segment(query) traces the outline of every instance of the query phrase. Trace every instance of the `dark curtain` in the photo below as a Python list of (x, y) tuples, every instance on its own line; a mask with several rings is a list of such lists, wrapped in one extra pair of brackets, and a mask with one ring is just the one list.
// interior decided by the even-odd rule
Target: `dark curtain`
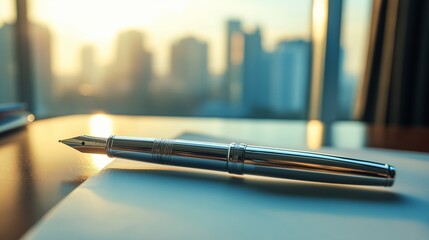
[(366, 69), (357, 101), (356, 110), (357, 117), (371, 125), (375, 125), (415, 127), (429, 127), (429, 1), (425, 0), (374, 0), (373, 5), (372, 22), (368, 56)]

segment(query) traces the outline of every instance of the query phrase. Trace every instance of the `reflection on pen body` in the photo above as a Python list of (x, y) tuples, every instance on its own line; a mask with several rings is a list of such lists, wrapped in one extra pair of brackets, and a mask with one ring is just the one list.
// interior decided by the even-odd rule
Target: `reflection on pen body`
[(227, 171), (233, 174), (248, 174), (280, 178), (342, 184), (382, 186), (392, 186), (395, 178), (395, 167), (386, 164), (323, 154), (257, 146), (240, 143), (233, 143), (229, 144), (194, 141), (175, 139), (135, 138), (130, 137), (114, 136), (107, 138), (88, 136), (80, 136), (59, 141), (81, 152), (87, 153), (106, 154), (111, 157), (130, 159), (153, 163), (221, 171)]

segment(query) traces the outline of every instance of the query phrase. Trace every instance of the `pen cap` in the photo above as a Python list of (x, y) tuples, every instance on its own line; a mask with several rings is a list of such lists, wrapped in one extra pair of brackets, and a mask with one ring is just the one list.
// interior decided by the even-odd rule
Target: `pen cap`
[(248, 145), (246, 148), (242, 168), (244, 174), (251, 174), (265, 176), (278, 177), (291, 179), (332, 183), (379, 186), (391, 186), (393, 185), (396, 172), (395, 168), (386, 164), (379, 163), (317, 153), (296, 151), (281, 149), (261, 147)]

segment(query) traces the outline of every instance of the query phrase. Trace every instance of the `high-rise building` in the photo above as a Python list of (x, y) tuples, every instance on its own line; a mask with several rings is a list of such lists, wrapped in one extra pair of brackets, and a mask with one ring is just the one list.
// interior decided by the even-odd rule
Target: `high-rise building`
[(339, 82), (338, 87), (339, 85), (338, 98), (338, 106), (337, 117), (342, 120), (349, 120), (352, 118), (353, 104), (355, 101), (356, 93), (356, 89), (358, 81), (357, 76), (352, 74), (348, 72), (345, 66), (345, 59), (346, 55), (344, 48), (340, 46), (339, 67)]
[(80, 54), (80, 78), (82, 83), (85, 84), (95, 84), (98, 76), (97, 77), (98, 67), (96, 61), (96, 52), (94, 46), (90, 45), (86, 45), (82, 47)]
[(268, 54), (263, 50), (261, 32), (258, 27), (254, 32), (246, 33), (244, 35), (244, 52), (242, 70), (242, 106), (249, 110), (251, 113), (259, 110), (267, 110), (269, 103), (269, 68), (270, 60)]
[(52, 38), (50, 30), (45, 26), (33, 23), (29, 25), (31, 49), (32, 67), (32, 73), (34, 84), (34, 92), (35, 110), (36, 116), (45, 117), (51, 115), (51, 111), (54, 100), (54, 90), (55, 88), (53, 80), (52, 63)]
[(79, 97), (82, 102), (86, 102), (86, 104), (79, 104), (81, 109), (87, 108), (88, 110), (100, 108), (94, 105), (95, 101), (98, 97), (102, 97), (101, 86), (100, 72), (101, 73), (99, 65), (97, 63), (96, 48), (92, 45), (88, 44), (81, 47), (79, 58), (80, 62), (80, 70), (78, 76), (78, 81), (75, 81), (80, 96)]
[(14, 48), (15, 50), (14, 37), (14, 28), (12, 24), (4, 24), (0, 29), (0, 103), (11, 102), (16, 101), (16, 92), (17, 92), (15, 84), (15, 55)]
[(284, 41), (279, 43), (272, 57), (271, 78), (270, 90), (271, 102), (271, 109), (278, 114), (286, 115), (295, 118), (302, 118), (306, 117), (308, 101), (308, 97), (309, 81), (310, 77), (309, 73), (310, 65), (310, 43), (303, 40), (293, 40), (289, 41)]
[(109, 103), (108, 111), (124, 114), (142, 114), (146, 113), (151, 98), (150, 87), (150, 83), (152, 79), (152, 54), (145, 49), (143, 33), (136, 30), (128, 30), (120, 33), (117, 39), (116, 52), (115, 58), (106, 78), (104, 83), (106, 94), (110, 96), (104, 101)]
[(118, 94), (124, 93), (127, 94), (141, 94), (147, 91), (152, 75), (152, 55), (144, 48), (143, 35), (140, 31), (133, 30), (129, 30), (119, 33), (116, 50), (116, 56), (113, 67), (114, 76), (110, 82)]
[(180, 90), (180, 92), (192, 97), (204, 96), (208, 90), (208, 79), (209, 75), (208, 70), (208, 44), (193, 37), (186, 37), (174, 43), (171, 48), (170, 68), (170, 75), (172, 80), (175, 81)]
[(226, 50), (226, 69), (224, 83), (225, 86), (224, 91), (226, 96), (225, 97), (230, 104), (235, 105), (240, 105), (242, 98), (242, 67), (244, 51), (244, 38), (243, 31), (241, 26), (241, 22), (237, 20), (229, 20), (227, 23)]

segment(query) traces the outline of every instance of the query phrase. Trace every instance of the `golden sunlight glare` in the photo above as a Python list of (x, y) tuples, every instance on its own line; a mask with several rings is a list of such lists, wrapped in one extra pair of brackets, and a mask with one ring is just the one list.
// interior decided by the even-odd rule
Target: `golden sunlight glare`
[(314, 38), (318, 39), (323, 37), (324, 35), (325, 27), (327, 19), (328, 9), (328, 4), (327, 0), (314, 0), (312, 16), (313, 20), (312, 21), (313, 27), (312, 25), (313, 34), (313, 38)]
[(113, 128), (113, 123), (110, 117), (104, 114), (95, 114), (90, 118), (89, 122), (90, 130), (90, 134), (94, 136), (101, 137), (108, 137), (112, 134)]
[[(90, 118), (89, 122), (90, 130), (90, 134), (94, 136), (103, 137), (107, 137), (113, 134), (113, 124), (112, 119), (108, 116), (104, 114), (95, 114)], [(92, 165), (93, 165), (95, 169), (100, 170), (102, 169), (111, 162), (113, 160), (106, 155), (92, 154), (91, 155)]]
[(311, 149), (317, 149), (321, 147), (322, 146), (323, 136), (323, 124), (321, 121), (317, 120), (310, 120), (307, 125), (307, 147)]

